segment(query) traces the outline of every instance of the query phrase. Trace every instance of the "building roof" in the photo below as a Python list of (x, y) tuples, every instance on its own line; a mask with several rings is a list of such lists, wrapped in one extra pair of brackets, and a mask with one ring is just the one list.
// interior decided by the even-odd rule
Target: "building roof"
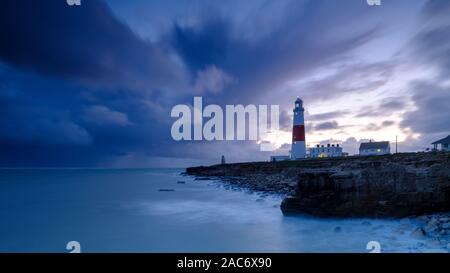
[(389, 142), (387, 141), (384, 141), (380, 142), (371, 142), (361, 143), (359, 149), (361, 150), (374, 149), (387, 149), (389, 146)]
[(448, 136), (447, 137), (432, 143), (433, 145), (438, 144), (450, 144), (450, 135)]

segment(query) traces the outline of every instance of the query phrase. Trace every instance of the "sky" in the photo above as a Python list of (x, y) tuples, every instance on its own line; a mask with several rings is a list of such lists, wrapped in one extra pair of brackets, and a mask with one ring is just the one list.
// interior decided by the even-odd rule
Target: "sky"
[[(363, 0), (283, 0), (209, 1), (81, 0), (81, 6), (68, 6), (65, 0), (0, 0), (0, 167), (183, 167), (219, 163), (223, 154), (228, 162), (265, 161), (273, 154), (287, 154), (290, 148), (293, 104), (298, 96), (304, 101), (307, 146), (339, 142), (349, 154), (357, 153), (360, 142), (369, 140), (398, 142), (399, 152), (424, 151), (432, 142), (450, 135), (450, 0), (382, 0), (381, 6), (370, 6)], [(228, 104), (274, 104), (280, 106), (280, 128), (270, 140), (278, 149), (273, 152), (260, 152), (258, 141), (174, 141), (171, 136), (171, 127), (175, 119), (170, 116), (172, 107), (178, 104), (192, 105), (194, 96), (201, 96), (204, 103), (224, 106)]]

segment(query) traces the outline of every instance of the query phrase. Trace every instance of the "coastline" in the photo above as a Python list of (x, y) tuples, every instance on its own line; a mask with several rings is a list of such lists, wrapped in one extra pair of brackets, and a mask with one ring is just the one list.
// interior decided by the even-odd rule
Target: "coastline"
[(284, 199), (280, 206), (285, 215), (303, 214), (324, 218), (328, 217), (345, 219), (354, 218), (382, 218), (403, 220), (412, 219), (419, 224), (412, 229), (403, 231), (416, 238), (428, 238), (440, 249), (450, 250), (450, 153), (412, 153), (381, 156), (275, 162), (240, 163), (186, 168), (186, 174), (202, 179), (214, 178), (233, 187), (268, 194), (282, 195)]

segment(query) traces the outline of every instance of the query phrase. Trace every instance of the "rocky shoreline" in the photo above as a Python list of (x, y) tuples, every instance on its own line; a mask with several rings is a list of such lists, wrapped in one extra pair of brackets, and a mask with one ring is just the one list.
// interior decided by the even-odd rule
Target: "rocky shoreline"
[(437, 153), (409, 153), (379, 156), (338, 158), (332, 159), (313, 159), (297, 161), (245, 163), (217, 165), (206, 167), (195, 167), (186, 169), (186, 174), (205, 179), (214, 177), (232, 186), (258, 192), (282, 195), (284, 199), (280, 207), (285, 215), (296, 214), (306, 214), (323, 217), (340, 217), (413, 218), (418, 220), (421, 225), (410, 234), (417, 237), (423, 236), (433, 239), (441, 247), (448, 247), (450, 231), (450, 153)]
[(450, 213), (438, 213), (440, 214), (426, 215), (421, 216), (414, 218), (419, 221), (419, 226), (410, 234), (419, 239), (424, 238), (430, 239), (438, 249), (440, 247), (448, 250), (446, 252), (450, 251)]
[(216, 177), (233, 185), (259, 191), (282, 194), (287, 196), (281, 205), (283, 213), (288, 214), (303, 213), (320, 216), (343, 217), (401, 217), (450, 211), (450, 153), (407, 153), (391, 155), (363, 157), (355, 157), (328, 159), (315, 159), (296, 161), (247, 163), (216, 165), (207, 167), (195, 167), (186, 169), (187, 174), (199, 177)]

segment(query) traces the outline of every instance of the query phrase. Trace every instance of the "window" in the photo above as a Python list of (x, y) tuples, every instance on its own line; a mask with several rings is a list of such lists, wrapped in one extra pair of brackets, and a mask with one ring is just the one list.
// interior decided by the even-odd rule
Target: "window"
[(377, 152), (381, 152), (382, 150), (381, 149), (377, 149)]

